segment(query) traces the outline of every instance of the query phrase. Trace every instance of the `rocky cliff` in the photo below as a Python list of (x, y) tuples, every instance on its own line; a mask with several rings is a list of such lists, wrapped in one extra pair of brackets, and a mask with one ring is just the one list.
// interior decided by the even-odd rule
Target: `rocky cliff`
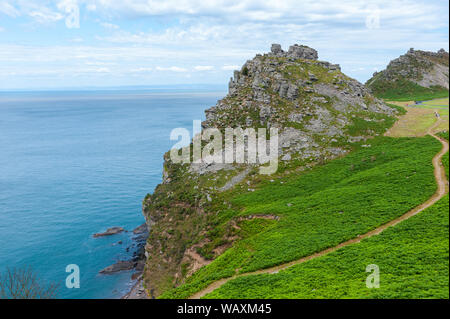
[(448, 91), (449, 87), (449, 53), (442, 49), (436, 52), (416, 50), (411, 48), (407, 53), (391, 61), (384, 71), (374, 73), (372, 78), (368, 80), (366, 84), (372, 91), (377, 96), (385, 98), (407, 96), (414, 97), (414, 94), (419, 95), (436, 93), (437, 92)]
[(279, 133), (278, 153), (279, 163), (278, 170), (269, 177), (261, 176), (257, 168), (261, 164), (174, 163), (167, 152), (164, 157), (163, 183), (157, 186), (153, 194), (146, 196), (143, 203), (143, 211), (150, 229), (146, 250), (147, 261), (144, 275), (146, 288), (151, 295), (158, 296), (163, 292), (180, 284), (199, 269), (221, 254), (240, 239), (236, 231), (237, 215), (230, 200), (234, 193), (251, 192), (265, 179), (275, 180), (287, 174), (299, 174), (302, 170), (346, 154), (351, 150), (353, 144), (382, 133), (392, 122), (395, 111), (373, 96), (364, 85), (342, 73), (339, 65), (319, 60), (317, 50), (301, 45), (293, 45), (285, 52), (280, 45), (274, 44), (268, 54), (259, 54), (244, 64), (240, 70), (235, 72), (229, 83), (229, 93), (214, 106), (206, 111), (206, 120), (202, 124), (203, 130), (214, 127), (223, 130), (227, 127), (258, 128), (277, 128)]

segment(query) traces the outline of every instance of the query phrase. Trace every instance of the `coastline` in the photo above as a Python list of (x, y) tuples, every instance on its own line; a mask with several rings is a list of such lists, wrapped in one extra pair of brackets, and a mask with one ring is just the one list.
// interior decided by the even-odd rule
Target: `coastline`
[(149, 233), (148, 228), (146, 222), (132, 230), (135, 236), (133, 239), (136, 244), (136, 249), (131, 260), (134, 264), (133, 270), (135, 271), (131, 276), (130, 280), (134, 283), (129, 291), (123, 296), (119, 299), (149, 299), (143, 286), (143, 272), (145, 264), (145, 246)]
[(143, 282), (142, 273), (136, 280), (134, 284), (131, 288), (129, 292), (128, 292), (123, 296), (119, 299), (150, 299), (146, 292), (145, 288), (143, 286)]
[(147, 238), (149, 234), (148, 229), (146, 224), (144, 223), (133, 230), (133, 233), (137, 235), (134, 239), (136, 242), (137, 247), (132, 260), (135, 261), (135, 266), (134, 268), (135, 272), (131, 277), (131, 282), (134, 282), (130, 290), (124, 295), (119, 299), (150, 299), (143, 285), (143, 273), (145, 262), (145, 246)]
[[(134, 234), (132, 238), (133, 243), (126, 250), (134, 249), (133, 253), (130, 259), (124, 260), (120, 260), (113, 264), (99, 271), (100, 274), (107, 275), (113, 275), (125, 271), (132, 271), (130, 278), (131, 288), (128, 288), (126, 293), (118, 299), (149, 299), (144, 289), (142, 277), (145, 264), (145, 246), (149, 233), (146, 223), (136, 227), (132, 232)], [(98, 237), (109, 236), (125, 231), (122, 227), (111, 227), (113, 228), (108, 228), (106, 232), (94, 234), (94, 238)]]

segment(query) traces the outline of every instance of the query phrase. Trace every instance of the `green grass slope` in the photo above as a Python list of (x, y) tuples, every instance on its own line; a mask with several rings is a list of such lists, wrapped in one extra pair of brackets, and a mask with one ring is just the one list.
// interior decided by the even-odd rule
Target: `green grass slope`
[(304, 173), (295, 172), (281, 179), (262, 181), (260, 186), (253, 192), (242, 194), (239, 190), (221, 195), (232, 203), (232, 207), (219, 212), (219, 218), (232, 219), (241, 216), (260, 214), (269, 214), (280, 216), (279, 220), (265, 220), (255, 219), (237, 222), (236, 235), (243, 239), (238, 241), (210, 264), (202, 268), (187, 279), (183, 285), (165, 292), (160, 298), (186, 298), (219, 279), (232, 276), (236, 273), (245, 273), (285, 263), (320, 251), (373, 229), (401, 215), (429, 198), (437, 190), (433, 174), (432, 157), (441, 149), (441, 144), (430, 136), (421, 138), (395, 138), (381, 137), (367, 141), (365, 146), (344, 157)]
[(374, 95), (385, 100), (398, 101), (412, 101), (410, 100), (418, 101), (429, 100), (437, 98), (449, 97), (449, 92), (446, 88), (437, 86), (428, 88), (427, 87), (423, 87), (411, 81), (403, 79), (399, 79), (395, 81), (390, 81), (376, 80), (372, 82), (370, 87)]
[[(227, 283), (223, 286), (205, 297), (210, 298), (449, 298), (449, 199), (447, 195), (430, 208), (394, 227), (389, 228), (379, 235), (365, 239), (359, 243), (348, 246), (322, 257), (292, 267), (277, 274), (240, 277)], [(368, 264), (376, 264), (380, 270), (380, 288), (367, 289), (365, 282), (368, 275), (365, 271)]]
[[(391, 61), (383, 71), (374, 73), (373, 77), (366, 82), (366, 86), (370, 89), (375, 96), (388, 100), (407, 101), (415, 100), (420, 101), (445, 97), (449, 97), (448, 82), (448, 72), (449, 58), (448, 53), (443, 50), (436, 52), (431, 52), (411, 49), (405, 54)], [(444, 80), (447, 76), (447, 81)]]
[[(448, 152), (443, 156), (442, 161), (442, 163), (446, 170), (446, 175), (448, 180), (449, 178), (449, 154)], [(449, 140), (449, 131), (445, 131), (438, 134), (440, 136), (446, 139), (447, 140)]]

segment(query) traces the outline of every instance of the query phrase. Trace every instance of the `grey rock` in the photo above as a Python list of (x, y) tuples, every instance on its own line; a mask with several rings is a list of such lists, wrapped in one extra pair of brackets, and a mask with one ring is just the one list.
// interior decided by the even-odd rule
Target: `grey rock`
[(135, 228), (133, 231), (134, 234), (142, 234), (148, 232), (148, 228), (146, 223), (143, 224)]
[(250, 171), (250, 168), (246, 168), (246, 169), (235, 176), (231, 178), (231, 180), (227, 182), (224, 186), (219, 189), (220, 193), (221, 192), (228, 190), (232, 188), (237, 184), (244, 180)]
[(292, 100), (296, 99), (298, 96), (298, 88), (294, 85), (290, 83), (289, 82), (288, 88), (286, 94), (286, 98)]
[(288, 117), (289, 121), (297, 123), (301, 123), (303, 119), (303, 115), (300, 113), (292, 113), (288, 115)]
[(375, 81), (385, 81), (390, 82), (395, 81), (400, 78), (413, 82), (423, 87), (440, 86), (449, 89), (449, 83), (448, 53), (442, 49), (436, 52), (415, 50), (412, 47), (407, 53), (391, 61), (388, 65), (385, 70), (374, 73), (372, 78), (367, 81), (366, 84), (369, 88), (372, 87)]
[(128, 270), (132, 270), (135, 266), (135, 262), (133, 261), (118, 261), (118, 262), (103, 269), (98, 273), (105, 274), (111, 274), (116, 273), (122, 271)]
[(271, 48), (271, 52), (275, 55), (277, 56), (282, 54), (285, 52), (282, 49), (280, 44), (272, 44)]
[(110, 227), (112, 228), (108, 228), (105, 232), (99, 233), (92, 234), (94, 238), (108, 236), (114, 235), (120, 233), (124, 231), (125, 230), (121, 227)]
[(295, 44), (295, 45), (289, 47), (289, 49), (287, 53), (287, 57), (291, 57), (297, 59), (299, 58), (304, 59), (316, 60), (318, 59), (318, 55), (317, 51), (309, 47)]

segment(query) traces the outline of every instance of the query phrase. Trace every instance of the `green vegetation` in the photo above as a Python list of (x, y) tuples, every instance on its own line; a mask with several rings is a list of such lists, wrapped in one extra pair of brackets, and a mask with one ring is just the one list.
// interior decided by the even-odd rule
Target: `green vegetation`
[(416, 101), (431, 100), (431, 99), (448, 97), (449, 93), (448, 89), (438, 86), (427, 88), (419, 85), (411, 81), (403, 79), (398, 79), (394, 81), (387, 81), (375, 79), (371, 81), (370, 86), (374, 95), (380, 98), (393, 101), (408, 101), (412, 100)]
[(242, 70), (242, 74), (245, 76), (248, 76), (248, 71), (249, 71), (247, 67), (248, 66), (244, 66)]
[(407, 112), (404, 107), (403, 107), (399, 105), (394, 104), (386, 102), (384, 103), (392, 108), (396, 109), (398, 111), (398, 115), (403, 115), (407, 113)]
[[(430, 208), (394, 227), (389, 228), (379, 235), (365, 239), (361, 243), (348, 246), (329, 254), (293, 267), (275, 274), (256, 275), (241, 277), (233, 280), (206, 296), (206, 298), (449, 298), (449, 199), (448, 195)], [(380, 288), (367, 289), (365, 282), (368, 275), (365, 271), (368, 264), (376, 264), (380, 270)]]
[[(244, 210), (253, 206), (252, 201), (247, 204), (239, 202), (240, 196), (261, 188), (272, 179), (278, 186), (282, 178), (295, 179), (304, 170), (308, 170), (315, 165), (322, 165), (334, 158), (350, 152), (355, 146), (352, 142), (382, 134), (394, 123), (394, 117), (373, 112), (374, 98), (367, 94), (363, 99), (368, 108), (364, 112), (359, 105), (349, 104), (345, 113), (334, 107), (339, 98), (319, 94), (312, 89), (313, 82), (324, 83), (343, 88), (348, 86), (350, 79), (337, 70), (329, 70), (319, 62), (298, 60), (295, 67), (276, 58), (274, 62), (290, 83), (303, 83), (291, 98), (281, 98), (279, 90), (267, 83), (281, 83), (279, 79), (270, 79), (274, 72), (255, 74), (254, 68), (246, 65), (242, 69), (240, 77), (246, 83), (233, 94), (229, 94), (220, 102), (224, 107), (215, 108), (209, 124), (222, 130), (226, 127), (251, 127), (255, 128), (271, 126), (294, 127), (309, 135), (312, 141), (305, 144), (306, 150), (292, 152), (290, 161), (280, 161), (277, 173), (269, 177), (258, 175), (258, 168), (235, 164), (232, 170), (223, 170), (198, 174), (185, 164), (176, 164), (169, 160), (169, 153), (165, 154), (164, 174), (165, 182), (157, 186), (154, 193), (145, 198), (143, 208), (145, 216), (154, 223), (146, 245), (148, 256), (144, 278), (156, 297), (167, 291), (186, 282), (185, 274), (191, 278), (199, 276), (201, 282), (232, 275), (238, 268), (260, 267), (260, 260), (265, 258), (252, 251), (261, 249), (263, 255), (262, 231), (269, 232), (273, 229), (272, 236), (276, 236), (278, 229), (284, 229), (284, 221), (258, 223), (257, 219), (248, 221), (249, 225), (237, 220), (240, 215), (250, 214)], [(334, 136), (311, 132), (317, 128), (303, 127), (313, 119), (319, 119), (321, 112), (315, 112), (318, 108), (327, 110), (324, 120), (330, 120), (329, 125), (338, 128)], [(215, 272), (215, 266), (207, 267), (206, 275), (190, 275), (196, 265), (195, 260), (201, 258), (203, 263), (213, 260), (219, 271)], [(261, 89), (257, 94), (262, 98), (270, 98), (271, 109), (263, 112), (254, 100), (255, 92), (253, 85), (255, 80)], [(304, 253), (301, 249), (291, 256), (288, 249), (283, 256), (267, 259), (267, 265), (279, 263)], [(327, 242), (327, 238), (319, 238), (319, 248), (352, 235), (344, 230)], [(244, 179), (228, 191), (221, 192), (221, 187), (242, 172)], [(309, 207), (300, 208), (306, 220)], [(360, 228), (369, 227), (378, 220), (369, 221)], [(345, 122), (351, 124), (343, 128), (346, 132), (338, 134)], [(286, 228), (291, 238), (295, 229)], [(220, 266), (227, 263), (227, 258), (234, 260), (225, 267)], [(300, 194), (293, 194), (293, 198), (300, 200)], [(382, 214), (378, 217), (384, 221), (387, 217)], [(315, 194), (322, 185), (316, 185)], [(308, 247), (305, 253), (316, 248)], [(250, 229), (257, 230), (254, 234)], [(286, 206), (286, 202), (279, 205)], [(293, 244), (298, 245), (298, 240)]]
[(437, 108), (441, 107), (446, 108), (448, 109), (449, 105), (449, 98), (440, 98), (442, 99), (437, 99), (426, 101), (424, 101), (421, 105), (428, 107), (432, 107)]
[(447, 140), (449, 140), (449, 131), (445, 131), (438, 134), (438, 135), (446, 139)]
[[(145, 248), (149, 255), (143, 277), (153, 295), (162, 298), (187, 298), (218, 280), (250, 273), (300, 259), (338, 244), (374, 229), (398, 217), (428, 199), (436, 190), (431, 159), (440, 150), (441, 144), (432, 137), (395, 139), (381, 136), (394, 124), (395, 118), (374, 112), (378, 102), (372, 95), (356, 92), (353, 84), (358, 85), (339, 71), (318, 61), (301, 60), (295, 61), (275, 57), (257, 56), (258, 63), (246, 63), (239, 75), (239, 85), (231, 83), (230, 93), (208, 112), (206, 126), (213, 126), (223, 130), (227, 127), (293, 127), (305, 133), (305, 145), (282, 146), (291, 157), (280, 160), (277, 172), (270, 176), (259, 175), (257, 167), (236, 164), (219, 171), (213, 171), (214, 167), (196, 172), (195, 167), (173, 163), (166, 157), (163, 183), (144, 202), (144, 212), (148, 220), (152, 221), (152, 230)], [(402, 79), (394, 85), (378, 82), (380, 93), (391, 99), (425, 99), (449, 92), (440, 88), (424, 88)], [(415, 130), (426, 130), (438, 119), (431, 109), (408, 108), (408, 114), (400, 118), (421, 119), (418, 125), (413, 125)], [(350, 103), (336, 95), (338, 91), (355, 92), (360, 98)], [(404, 115), (406, 110), (399, 106), (389, 105)], [(328, 89), (320, 90), (316, 83), (327, 84)], [(360, 104), (361, 98), (368, 107), (363, 112)], [(261, 100), (271, 106), (262, 108), (258, 105)], [(396, 128), (402, 132), (411, 125)], [(421, 111), (410, 114), (409, 109)], [(266, 71), (275, 68), (278, 72)], [(402, 102), (390, 101), (397, 105)]]
[(395, 122), (395, 118), (387, 116), (383, 114), (370, 114), (367, 112), (368, 119), (362, 118), (363, 113), (358, 116), (351, 118), (352, 123), (347, 126), (347, 133), (352, 136), (363, 136), (380, 135), (384, 133), (387, 127), (391, 127)]
[[(446, 170), (446, 175), (448, 180), (449, 178), (449, 154), (448, 152), (443, 156), (442, 161), (442, 163)], [(449, 140), (449, 131), (445, 131), (438, 134), (439, 136), (444, 138), (447, 140)]]
[(293, 172), (277, 179), (261, 179), (254, 192), (243, 192), (242, 188), (237, 187), (230, 191), (218, 194), (212, 205), (217, 205), (210, 211), (218, 211), (217, 218), (208, 229), (208, 238), (219, 238), (224, 229), (230, 229), (233, 221), (238, 217), (261, 214), (269, 214), (281, 217), (278, 221), (262, 222), (258, 219), (249, 220), (235, 229), (236, 235), (243, 234), (233, 246), (207, 266), (202, 268), (187, 279), (185, 283), (177, 288), (165, 292), (160, 298), (186, 298), (219, 279), (274, 266), (307, 256), (369, 231), (401, 215), (429, 198), (436, 190), (431, 159), (440, 150), (440, 143), (430, 136), (421, 138), (398, 138), (379, 137), (365, 142), (353, 153), (322, 166), (318, 166), (304, 173)]

